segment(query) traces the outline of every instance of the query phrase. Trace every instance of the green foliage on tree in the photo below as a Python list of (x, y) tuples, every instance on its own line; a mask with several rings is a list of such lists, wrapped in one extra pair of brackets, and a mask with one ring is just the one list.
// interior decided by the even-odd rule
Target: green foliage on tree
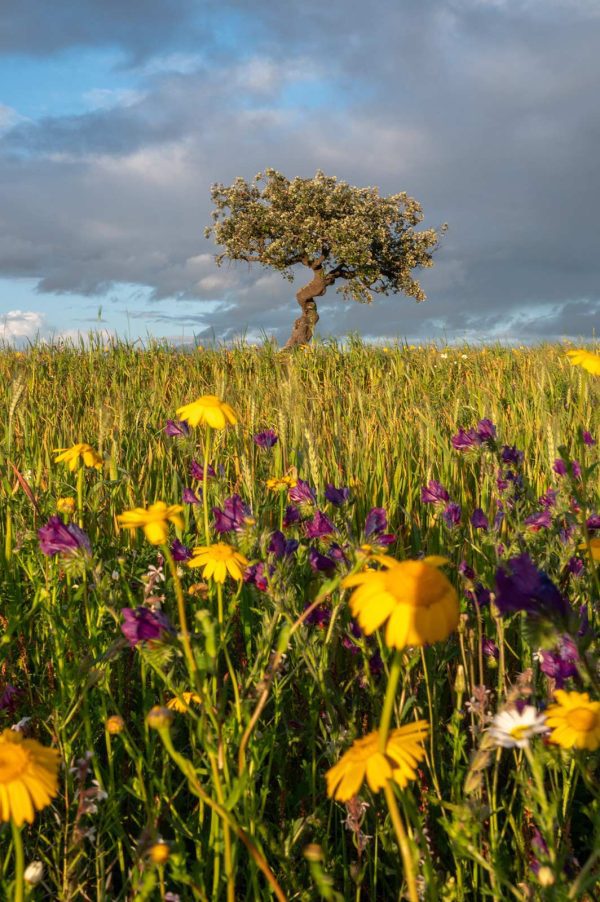
[(435, 229), (415, 230), (423, 218), (421, 205), (405, 193), (381, 196), (377, 187), (357, 188), (319, 171), (310, 179), (295, 178), (290, 180), (274, 169), (267, 169), (250, 183), (240, 176), (229, 186), (215, 184), (210, 192), (214, 203), (213, 224), (204, 231), (225, 249), (215, 257), (219, 266), (225, 259), (255, 262), (279, 271), (291, 282), (294, 277), (292, 268), (301, 263), (312, 271), (311, 281), (295, 295), (303, 313), (295, 323), (288, 346), (310, 341), (318, 317), (315, 298), (323, 295), (329, 286), (338, 283), (337, 291), (361, 303), (371, 303), (374, 294), (404, 293), (422, 302), (426, 296), (413, 274), (414, 269), (433, 266), (432, 254), (440, 237)]

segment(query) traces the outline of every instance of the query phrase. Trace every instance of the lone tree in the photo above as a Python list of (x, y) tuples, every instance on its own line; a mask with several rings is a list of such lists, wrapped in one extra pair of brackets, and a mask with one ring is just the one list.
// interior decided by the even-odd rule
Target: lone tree
[(418, 232), (414, 229), (423, 218), (420, 204), (405, 193), (381, 196), (377, 187), (358, 188), (318, 172), (310, 179), (295, 178), (291, 181), (274, 169), (267, 169), (250, 183), (238, 176), (230, 187), (214, 184), (210, 192), (215, 206), (212, 214), (213, 225), (205, 229), (206, 238), (212, 236), (225, 249), (215, 257), (219, 266), (226, 259), (256, 262), (279, 271), (291, 282), (294, 277), (291, 268), (300, 263), (311, 269), (311, 280), (295, 294), (303, 313), (295, 322), (286, 347), (310, 342), (319, 317), (315, 299), (325, 294), (328, 287), (340, 281), (337, 291), (362, 303), (371, 303), (373, 294), (405, 293), (422, 302), (426, 295), (411, 274), (415, 268), (433, 266), (432, 253), (438, 243), (438, 233), (433, 229)]

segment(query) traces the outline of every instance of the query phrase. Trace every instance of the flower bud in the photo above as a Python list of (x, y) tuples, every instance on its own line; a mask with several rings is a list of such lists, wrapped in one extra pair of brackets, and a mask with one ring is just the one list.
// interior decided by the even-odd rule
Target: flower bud
[(42, 862), (38, 860), (34, 860), (28, 864), (23, 873), (24, 881), (29, 885), (34, 886), (38, 884), (42, 881), (44, 874), (44, 866)]
[(555, 882), (555, 877), (550, 867), (546, 866), (541, 866), (538, 871), (537, 877), (539, 884), (543, 887), (548, 887), (552, 886)]
[(322, 861), (324, 857), (322, 847), (318, 844), (312, 843), (303, 848), (303, 854), (305, 858), (310, 862), (317, 862)]
[(165, 864), (170, 856), (170, 849), (168, 844), (162, 840), (159, 840), (151, 846), (148, 853), (151, 860), (154, 864), (161, 865)]
[(156, 705), (147, 713), (146, 722), (149, 728), (158, 730), (170, 728), (174, 718), (174, 713), (167, 708), (162, 706)]
[(113, 715), (108, 717), (105, 723), (105, 727), (108, 733), (112, 735), (116, 735), (124, 731), (125, 725), (124, 719), (119, 715)]

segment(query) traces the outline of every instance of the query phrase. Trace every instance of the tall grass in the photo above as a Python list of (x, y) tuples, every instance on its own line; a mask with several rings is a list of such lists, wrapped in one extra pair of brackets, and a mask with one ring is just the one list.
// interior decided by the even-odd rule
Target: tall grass
[[(599, 507), (597, 452), (581, 443), (582, 429), (600, 438), (598, 381), (568, 364), (560, 347), (368, 347), (355, 339), (343, 348), (332, 342), (283, 355), (273, 346), (200, 349), (185, 353), (157, 344), (145, 349), (123, 343), (3, 350), (0, 355), (2, 453), (0, 466), (1, 606), (0, 692), (9, 684), (20, 690), (15, 703), (0, 711), (1, 727), (30, 716), (26, 728), (44, 744), (57, 744), (64, 764), (60, 795), (24, 833), (26, 859), (45, 862), (45, 880), (30, 892), (41, 899), (184, 899), (266, 899), (272, 890), (258, 854), (287, 899), (397, 899), (406, 877), (386, 808), (366, 789), (347, 807), (326, 798), (324, 775), (355, 738), (377, 727), (390, 659), (380, 635), (356, 637), (341, 580), (346, 567), (358, 566), (366, 514), (374, 507), (385, 507), (394, 541), (389, 550), (397, 560), (442, 553), (461, 596), (478, 582), (491, 591), (499, 562), (525, 550), (567, 592), (574, 611), (586, 604), (592, 625), (587, 672), (582, 662), (572, 687), (595, 691), (597, 599), (593, 563), (574, 581), (564, 576), (571, 557), (584, 558), (581, 530), (562, 540), (565, 516), (581, 522)], [(597, 884), (600, 819), (593, 754), (569, 755), (537, 743), (533, 771), (521, 752), (486, 751), (483, 731), (491, 713), (517, 694), (544, 706), (553, 687), (539, 670), (539, 643), (520, 614), (508, 619), (475, 604), (463, 596), (460, 630), (445, 643), (405, 653), (395, 713), (398, 724), (422, 716), (433, 724), (426, 759), (413, 786), (399, 794), (422, 899), (591, 898)], [(205, 394), (218, 394), (238, 412), (239, 426), (214, 434), (211, 458), (218, 475), (208, 482), (210, 508), (237, 491), (251, 508), (256, 523), (229, 539), (250, 559), (276, 567), (267, 592), (229, 582), (221, 600), (214, 585), (183, 565), (176, 574), (143, 536), (118, 531), (117, 514), (161, 500), (178, 504), (191, 481), (189, 463), (203, 460), (202, 429), (183, 439), (168, 438), (163, 428), (177, 407)], [(325, 575), (311, 569), (302, 527), (286, 531), (301, 541), (296, 556), (278, 563), (268, 551), (271, 533), (280, 527), (283, 498), (266, 490), (266, 478), (288, 472), (307, 480), (335, 523), (348, 563)], [(524, 451), (524, 495), (493, 532), (472, 528), (468, 515), (478, 506), (492, 519), (500, 510), (495, 456), (459, 454), (450, 437), (485, 417), (496, 423), (500, 442)], [(176, 625), (178, 584), (183, 588), (197, 674), (193, 676), (179, 640), (130, 648), (120, 632), (121, 610), (158, 598)], [(43, 557), (36, 533), (65, 496), (77, 497), (93, 557)], [(193, 688), (203, 697), (165, 733), (149, 729), (145, 719), (151, 707)], [(463, 509), (461, 525), (449, 529), (437, 511), (421, 502), (421, 489), (431, 478), (441, 482)], [(104, 457), (103, 469), (70, 473), (52, 451), (86, 441)], [(560, 495), (553, 529), (533, 532), (523, 525), (537, 498), (553, 485)], [(186, 505), (181, 539), (189, 546), (204, 544), (203, 505)], [(581, 460), (585, 478), (580, 490), (551, 470), (558, 455)], [(14, 861), (10, 829), (1, 832), (3, 893), (13, 893)], [(351, 502), (339, 511), (325, 505), (323, 493), (327, 483), (350, 486)], [(319, 624), (297, 621), (316, 598), (329, 612)], [(501, 647), (500, 667), (480, 653), (482, 632)], [(270, 452), (257, 447), (251, 436), (270, 427), (280, 439)], [(160, 864), (151, 858), (158, 836), (169, 842), (169, 860)], [(114, 736), (106, 730), (107, 717), (122, 715), (126, 729)], [(477, 572), (470, 582), (459, 575), (462, 560)], [(579, 513), (573, 514), (572, 493), (579, 493)]]

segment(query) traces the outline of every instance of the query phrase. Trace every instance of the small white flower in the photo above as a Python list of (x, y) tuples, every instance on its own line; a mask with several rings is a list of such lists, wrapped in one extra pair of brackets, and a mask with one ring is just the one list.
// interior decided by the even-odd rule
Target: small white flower
[(447, 359), (449, 355), (446, 353), (441, 353), (440, 356), (441, 359)]
[(34, 860), (28, 864), (24, 871), (23, 876), (26, 883), (32, 886), (39, 884), (43, 878), (44, 874), (44, 866), (42, 862), (38, 860)]
[(461, 355), (462, 359), (468, 359), (468, 355), (467, 354), (463, 354)]
[(119, 571), (115, 570), (113, 570), (111, 574), (111, 576), (112, 580), (116, 582), (120, 579), (120, 575)]
[(542, 649), (539, 649), (535, 652), (534, 652), (532, 656), (533, 660), (539, 663), (543, 663), (543, 653)]
[(32, 718), (30, 717), (25, 717), (15, 724), (11, 725), (11, 730), (17, 732), (23, 732), (28, 724)]
[(502, 711), (495, 716), (489, 729), (489, 735), (497, 746), (508, 748), (516, 747), (521, 748), (528, 747), (530, 738), (537, 734), (547, 732), (548, 728), (545, 723), (545, 715), (538, 712), (535, 707), (528, 705), (519, 712), (516, 708)]

